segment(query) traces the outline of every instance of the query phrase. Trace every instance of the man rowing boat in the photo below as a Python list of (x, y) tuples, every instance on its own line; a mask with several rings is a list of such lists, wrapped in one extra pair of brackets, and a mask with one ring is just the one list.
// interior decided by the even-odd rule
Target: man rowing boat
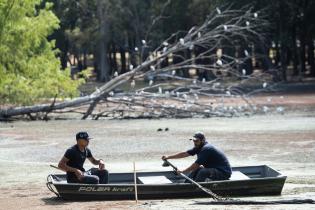
[[(67, 182), (70, 183), (100, 184), (104, 184), (108, 183), (108, 172), (105, 167), (103, 160), (101, 159), (98, 160), (94, 158), (89, 148), (87, 147), (91, 138), (89, 136), (87, 132), (80, 132), (76, 134), (76, 138), (77, 144), (69, 148), (65, 153), (63, 157), (59, 162), (58, 167), (67, 172)], [(83, 167), (84, 161), (85, 163), (86, 158), (90, 160), (92, 164), (100, 166), (97, 168), (92, 168), (86, 172)]]
[(181, 173), (190, 173), (189, 177), (198, 182), (203, 182), (207, 179), (214, 180), (225, 180), (230, 178), (232, 171), (230, 164), (227, 158), (223, 152), (207, 142), (204, 134), (200, 132), (196, 132), (191, 140), (194, 142), (194, 147), (188, 151), (179, 153), (174, 155), (166, 156), (161, 157), (163, 160), (170, 159), (175, 159), (184, 158), (190, 156), (197, 155), (197, 160), (190, 166), (183, 171), (179, 170), (176, 172)]

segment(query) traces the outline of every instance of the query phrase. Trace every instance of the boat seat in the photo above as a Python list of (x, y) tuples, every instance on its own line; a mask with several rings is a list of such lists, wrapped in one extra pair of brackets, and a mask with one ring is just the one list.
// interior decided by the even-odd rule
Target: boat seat
[(250, 179), (248, 176), (243, 173), (239, 171), (232, 171), (231, 178), (230, 176), (229, 180), (245, 180)]
[(144, 176), (142, 177), (137, 177), (137, 181), (138, 180), (140, 184), (169, 184), (173, 182), (170, 180), (165, 176)]

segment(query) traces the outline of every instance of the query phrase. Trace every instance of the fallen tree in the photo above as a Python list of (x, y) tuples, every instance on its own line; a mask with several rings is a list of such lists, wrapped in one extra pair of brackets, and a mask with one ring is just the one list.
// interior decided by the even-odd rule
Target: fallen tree
[[(25, 115), (32, 118), (32, 114), (39, 114), (40, 118), (47, 118), (49, 113), (57, 113), (73, 112), (86, 106), (86, 111), (80, 112), (83, 120), (89, 117), (96, 119), (110, 116), (114, 117), (118, 113), (118, 117), (130, 117), (130, 113), (134, 113), (136, 117), (191, 117), (195, 115), (207, 117), (214, 116), (233, 116), (242, 114), (251, 114), (256, 111), (255, 106), (251, 101), (249, 96), (258, 89), (247, 91), (245, 87), (256, 85), (260, 89), (266, 88), (272, 71), (253, 73), (246, 70), (246, 65), (254, 59), (258, 59), (264, 55), (255, 54), (253, 48), (256, 43), (264, 42), (262, 29), (267, 25), (264, 17), (258, 17), (258, 12), (253, 12), (251, 8), (247, 6), (238, 10), (228, 7), (222, 11), (218, 8), (212, 12), (201, 26), (194, 26), (187, 32), (179, 32), (172, 35), (153, 50), (144, 62), (135, 67), (131, 67), (129, 72), (119, 75), (116, 71), (112, 79), (89, 95), (61, 102), (54, 101), (49, 104), (40, 104), (31, 106), (15, 107), (0, 110), (0, 119), (6, 119)], [(228, 107), (223, 105), (222, 98), (240, 97), (245, 104), (240, 108)], [(130, 90), (116, 94), (116, 89), (126, 83), (130, 83)], [(191, 71), (202, 73), (206, 76), (202, 78), (192, 78), (188, 76)], [(136, 89), (138, 80), (144, 82), (146, 86)], [(149, 48), (147, 41), (142, 40), (144, 47)], [(95, 113), (95, 109), (98, 105), (103, 109)], [(207, 99), (219, 99), (209, 104)], [(172, 59), (172, 65), (168, 62)]]

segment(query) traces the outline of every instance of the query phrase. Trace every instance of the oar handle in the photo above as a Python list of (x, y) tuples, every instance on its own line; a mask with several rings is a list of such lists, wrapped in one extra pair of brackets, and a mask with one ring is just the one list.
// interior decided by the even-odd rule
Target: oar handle
[(176, 166), (175, 166), (166, 159), (164, 159), (164, 162), (170, 166), (176, 171), (178, 170)]

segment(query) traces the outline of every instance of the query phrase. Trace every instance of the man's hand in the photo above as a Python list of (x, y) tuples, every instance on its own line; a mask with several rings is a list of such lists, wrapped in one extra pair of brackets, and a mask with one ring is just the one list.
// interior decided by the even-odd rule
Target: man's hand
[(105, 165), (102, 159), (101, 161), (100, 159), (99, 164), (99, 168), (100, 170), (104, 170), (105, 169)]
[(166, 156), (162, 156), (162, 160), (167, 160), (169, 158)]
[(74, 172), (78, 179), (78, 180), (82, 180), (84, 176), (82, 171), (78, 169), (77, 168)]
[(182, 171), (177, 169), (176, 173), (179, 175), (184, 172)]

